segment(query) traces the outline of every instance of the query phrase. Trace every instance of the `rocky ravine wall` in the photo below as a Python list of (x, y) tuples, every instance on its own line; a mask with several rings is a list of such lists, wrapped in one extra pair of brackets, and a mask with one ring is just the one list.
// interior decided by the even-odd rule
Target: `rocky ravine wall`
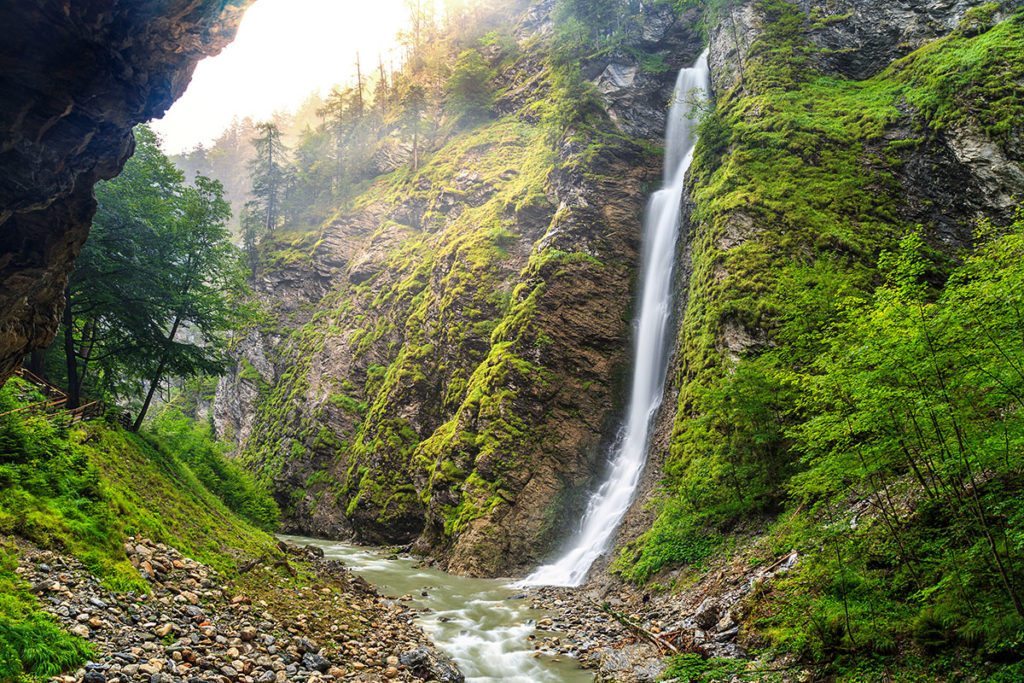
[[(745, 248), (768, 248), (784, 263), (823, 248), (810, 237), (795, 243), (798, 253), (786, 254), (770, 240), (794, 230), (789, 213), (810, 209), (827, 214), (827, 219), (868, 233), (856, 214), (844, 215), (827, 177), (815, 175), (816, 154), (795, 153), (804, 157), (793, 171), (780, 151), (775, 175), (810, 189), (806, 197), (783, 207), (760, 205), (749, 197), (737, 203), (707, 190), (714, 184), (724, 192), (749, 181), (741, 172), (722, 184), (730, 155), (747, 159), (757, 142), (752, 136), (747, 143), (734, 141), (716, 153), (712, 169), (695, 163), (677, 286), (679, 330), (669, 377), (669, 388), (655, 430), (649, 463), (642, 480), (641, 490), (620, 531), (616, 551), (643, 546), (642, 535), (656, 525), (665, 486), (679, 483), (665, 478), (665, 461), (672, 461), (672, 469), (698, 480), (701, 466), (693, 452), (680, 446), (694, 411), (693, 395), (708, 367), (725, 367), (772, 345), (770, 316), (759, 324), (724, 313), (718, 302), (751, 297), (769, 299), (780, 262), (744, 263), (739, 255)], [(904, 102), (879, 135), (842, 141), (859, 152), (858, 167), (864, 170), (856, 191), (875, 196), (874, 217), (890, 237), (919, 224), (934, 247), (952, 252), (969, 244), (976, 219), (1008, 220), (1024, 193), (1024, 160), (1019, 143), (993, 140), (977, 126), (971, 112), (946, 128), (928, 132), (919, 112)], [(968, 36), (983, 32), (1013, 11), (1014, 3), (1003, 3), (1002, 9), (977, 21), (967, 12), (988, 3), (978, 0), (932, 0), (925, 2), (803, 0), (792, 4), (803, 16), (798, 38), (810, 45), (811, 66), (816, 72), (853, 81), (881, 77), (894, 61), (957, 29)], [(710, 61), (719, 114), (727, 116), (764, 95), (756, 80), (757, 46), (772, 21), (761, 0), (746, 0), (723, 9), (709, 26)], [(737, 285), (736, 271), (753, 269), (757, 282)], [(746, 117), (754, 131), (762, 110), (751, 106)], [(838, 142), (823, 136), (817, 141), (824, 151)], [(843, 246), (825, 247), (821, 253), (843, 254)], [(612, 578), (605, 572), (599, 578), (606, 583)], [(602, 561), (605, 570), (615, 553)], [(756, 294), (743, 287), (757, 287)]]
[(276, 319), (240, 344), (240, 365), (219, 387), (215, 415), (220, 432), (241, 442), (240, 457), (276, 491), (290, 530), (381, 543), (415, 543), (458, 573), (505, 576), (535, 566), (575, 522), (617, 424), (628, 355), (633, 286), (642, 213), (648, 188), (660, 177), (660, 158), (649, 149), (660, 144), (676, 69), (693, 61), (702, 47), (694, 16), (675, 17), (667, 6), (652, 8), (638, 46), (648, 52), (660, 50), (670, 69), (658, 74), (643, 72), (635, 56), (619, 54), (585, 66), (609, 114), (594, 130), (555, 132), (545, 123), (544, 108), (559, 105), (547, 79), (546, 46), (534, 40), (549, 33), (551, 1), (527, 7), (518, 26), (521, 56), (498, 77), (504, 93), (497, 104), (499, 119), (450, 138), (415, 175), (400, 171), (380, 179), (349, 212), (327, 223), (320, 234), (271, 255), (259, 285)]
[(63, 304), (62, 293), (72, 264), (87, 235), (95, 206), (91, 190), (97, 181), (115, 176), (133, 151), (132, 126), (161, 115), (185, 89), (197, 61), (222, 49), (232, 38), (248, 0), (77, 1), (37, 0), (30, 2), (7, 2), (0, 4), (0, 26), (4, 26), (4, 39), (0, 45), (0, 208), (0, 382), (7, 378), (28, 351), (46, 346), (55, 334)]

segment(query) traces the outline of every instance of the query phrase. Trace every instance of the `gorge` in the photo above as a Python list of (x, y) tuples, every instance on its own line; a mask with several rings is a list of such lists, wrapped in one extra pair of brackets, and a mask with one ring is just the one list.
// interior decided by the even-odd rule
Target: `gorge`
[(1, 51), (0, 378), (0, 468), (0, 681), (65, 675), (68, 681), (509, 680), (1018, 680), (1024, 673), (1022, 630), (1024, 311), (1024, 9), (1011, 0), (537, 0), (412, 3), (395, 64), (363, 54), (356, 76), (267, 121), (238, 120), (217, 140), (170, 156), (146, 123), (183, 93), (197, 60), (228, 45), (248, 2), (9, 3), (0, 12), (13, 37)]

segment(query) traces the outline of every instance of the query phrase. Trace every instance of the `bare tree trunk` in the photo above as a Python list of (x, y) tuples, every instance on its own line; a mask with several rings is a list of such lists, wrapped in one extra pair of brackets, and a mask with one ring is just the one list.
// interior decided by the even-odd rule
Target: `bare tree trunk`
[[(166, 347), (155, 372), (151, 379), (149, 388), (141, 410), (133, 424), (131, 431), (138, 432), (140, 428), (164, 373), (166, 366), (168, 351)], [(164, 345), (167, 346), (173, 341), (181, 321), (181, 317), (179, 314), (175, 319), (168, 337)]]
[(64, 349), (66, 361), (68, 394), (66, 407), (70, 409), (78, 408), (80, 401), (81, 388), (79, 382), (79, 374), (73, 328), (73, 317), (71, 291), (69, 285), (65, 287), (65, 305), (63, 314), (64, 334)]
[(357, 96), (357, 108), (358, 116), (361, 117), (364, 110), (363, 87), (363, 83), (361, 69), (361, 62), (359, 53), (357, 50), (355, 63), (357, 74), (357, 88), (356, 92)]

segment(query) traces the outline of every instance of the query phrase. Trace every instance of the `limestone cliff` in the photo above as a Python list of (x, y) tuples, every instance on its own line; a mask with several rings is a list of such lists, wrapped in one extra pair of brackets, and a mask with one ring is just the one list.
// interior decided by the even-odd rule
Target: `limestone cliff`
[[(553, 84), (547, 44), (536, 39), (550, 29), (551, 2), (528, 6), (516, 31), (519, 57), (501, 68), (497, 120), (451, 135), (418, 171), (399, 170), (382, 177), (347, 210), (312, 235), (279, 244), (258, 284), (276, 320), (245, 338), (237, 371), (220, 384), (216, 413), (221, 433), (240, 441), (240, 456), (278, 493), (290, 530), (383, 543), (412, 543), (462, 573), (492, 575), (525, 570), (542, 559), (578, 515), (617, 425), (629, 344), (632, 294), (641, 218), (648, 186), (661, 174), (657, 152), (676, 69), (693, 60), (702, 48), (693, 13), (681, 19), (669, 7), (651, 7), (652, 21), (636, 39), (637, 49), (616, 51), (585, 65), (596, 86), (592, 101), (570, 102)], [(589, 122), (564, 129), (551, 123), (555, 107), (591, 107)], [(663, 69), (644, 69), (638, 55), (647, 53), (666, 60)]]
[(47, 346), (56, 330), (63, 305), (63, 290), (68, 273), (88, 232), (95, 206), (91, 190), (97, 181), (115, 176), (133, 151), (132, 127), (162, 114), (185, 89), (197, 61), (220, 50), (231, 40), (248, 0), (164, 0), (160, 2), (62, 2), (47, 0), (39, 2), (7, 2), (0, 6), (0, 22), (6, 35), (0, 50), (0, 223), (0, 382), (7, 378), (26, 352)]

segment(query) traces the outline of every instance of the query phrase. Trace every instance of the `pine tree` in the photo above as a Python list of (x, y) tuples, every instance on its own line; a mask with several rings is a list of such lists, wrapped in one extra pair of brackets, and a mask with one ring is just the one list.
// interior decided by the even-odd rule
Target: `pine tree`
[(257, 137), (252, 141), (256, 154), (250, 166), (252, 182), (251, 193), (262, 217), (265, 231), (268, 235), (276, 230), (282, 220), (281, 202), (287, 179), (287, 149), (283, 143), (281, 131), (274, 121), (258, 123), (256, 129)]
[(413, 171), (419, 170), (420, 154), (420, 142), (423, 113), (427, 103), (426, 90), (420, 83), (412, 82), (406, 86), (401, 101), (402, 117), (405, 130), (412, 136), (412, 149), (411, 166)]
[(471, 123), (489, 117), (494, 103), (494, 92), (491, 82), (495, 74), (478, 50), (470, 49), (462, 52), (458, 58), (448, 83), (448, 105), (462, 123)]

